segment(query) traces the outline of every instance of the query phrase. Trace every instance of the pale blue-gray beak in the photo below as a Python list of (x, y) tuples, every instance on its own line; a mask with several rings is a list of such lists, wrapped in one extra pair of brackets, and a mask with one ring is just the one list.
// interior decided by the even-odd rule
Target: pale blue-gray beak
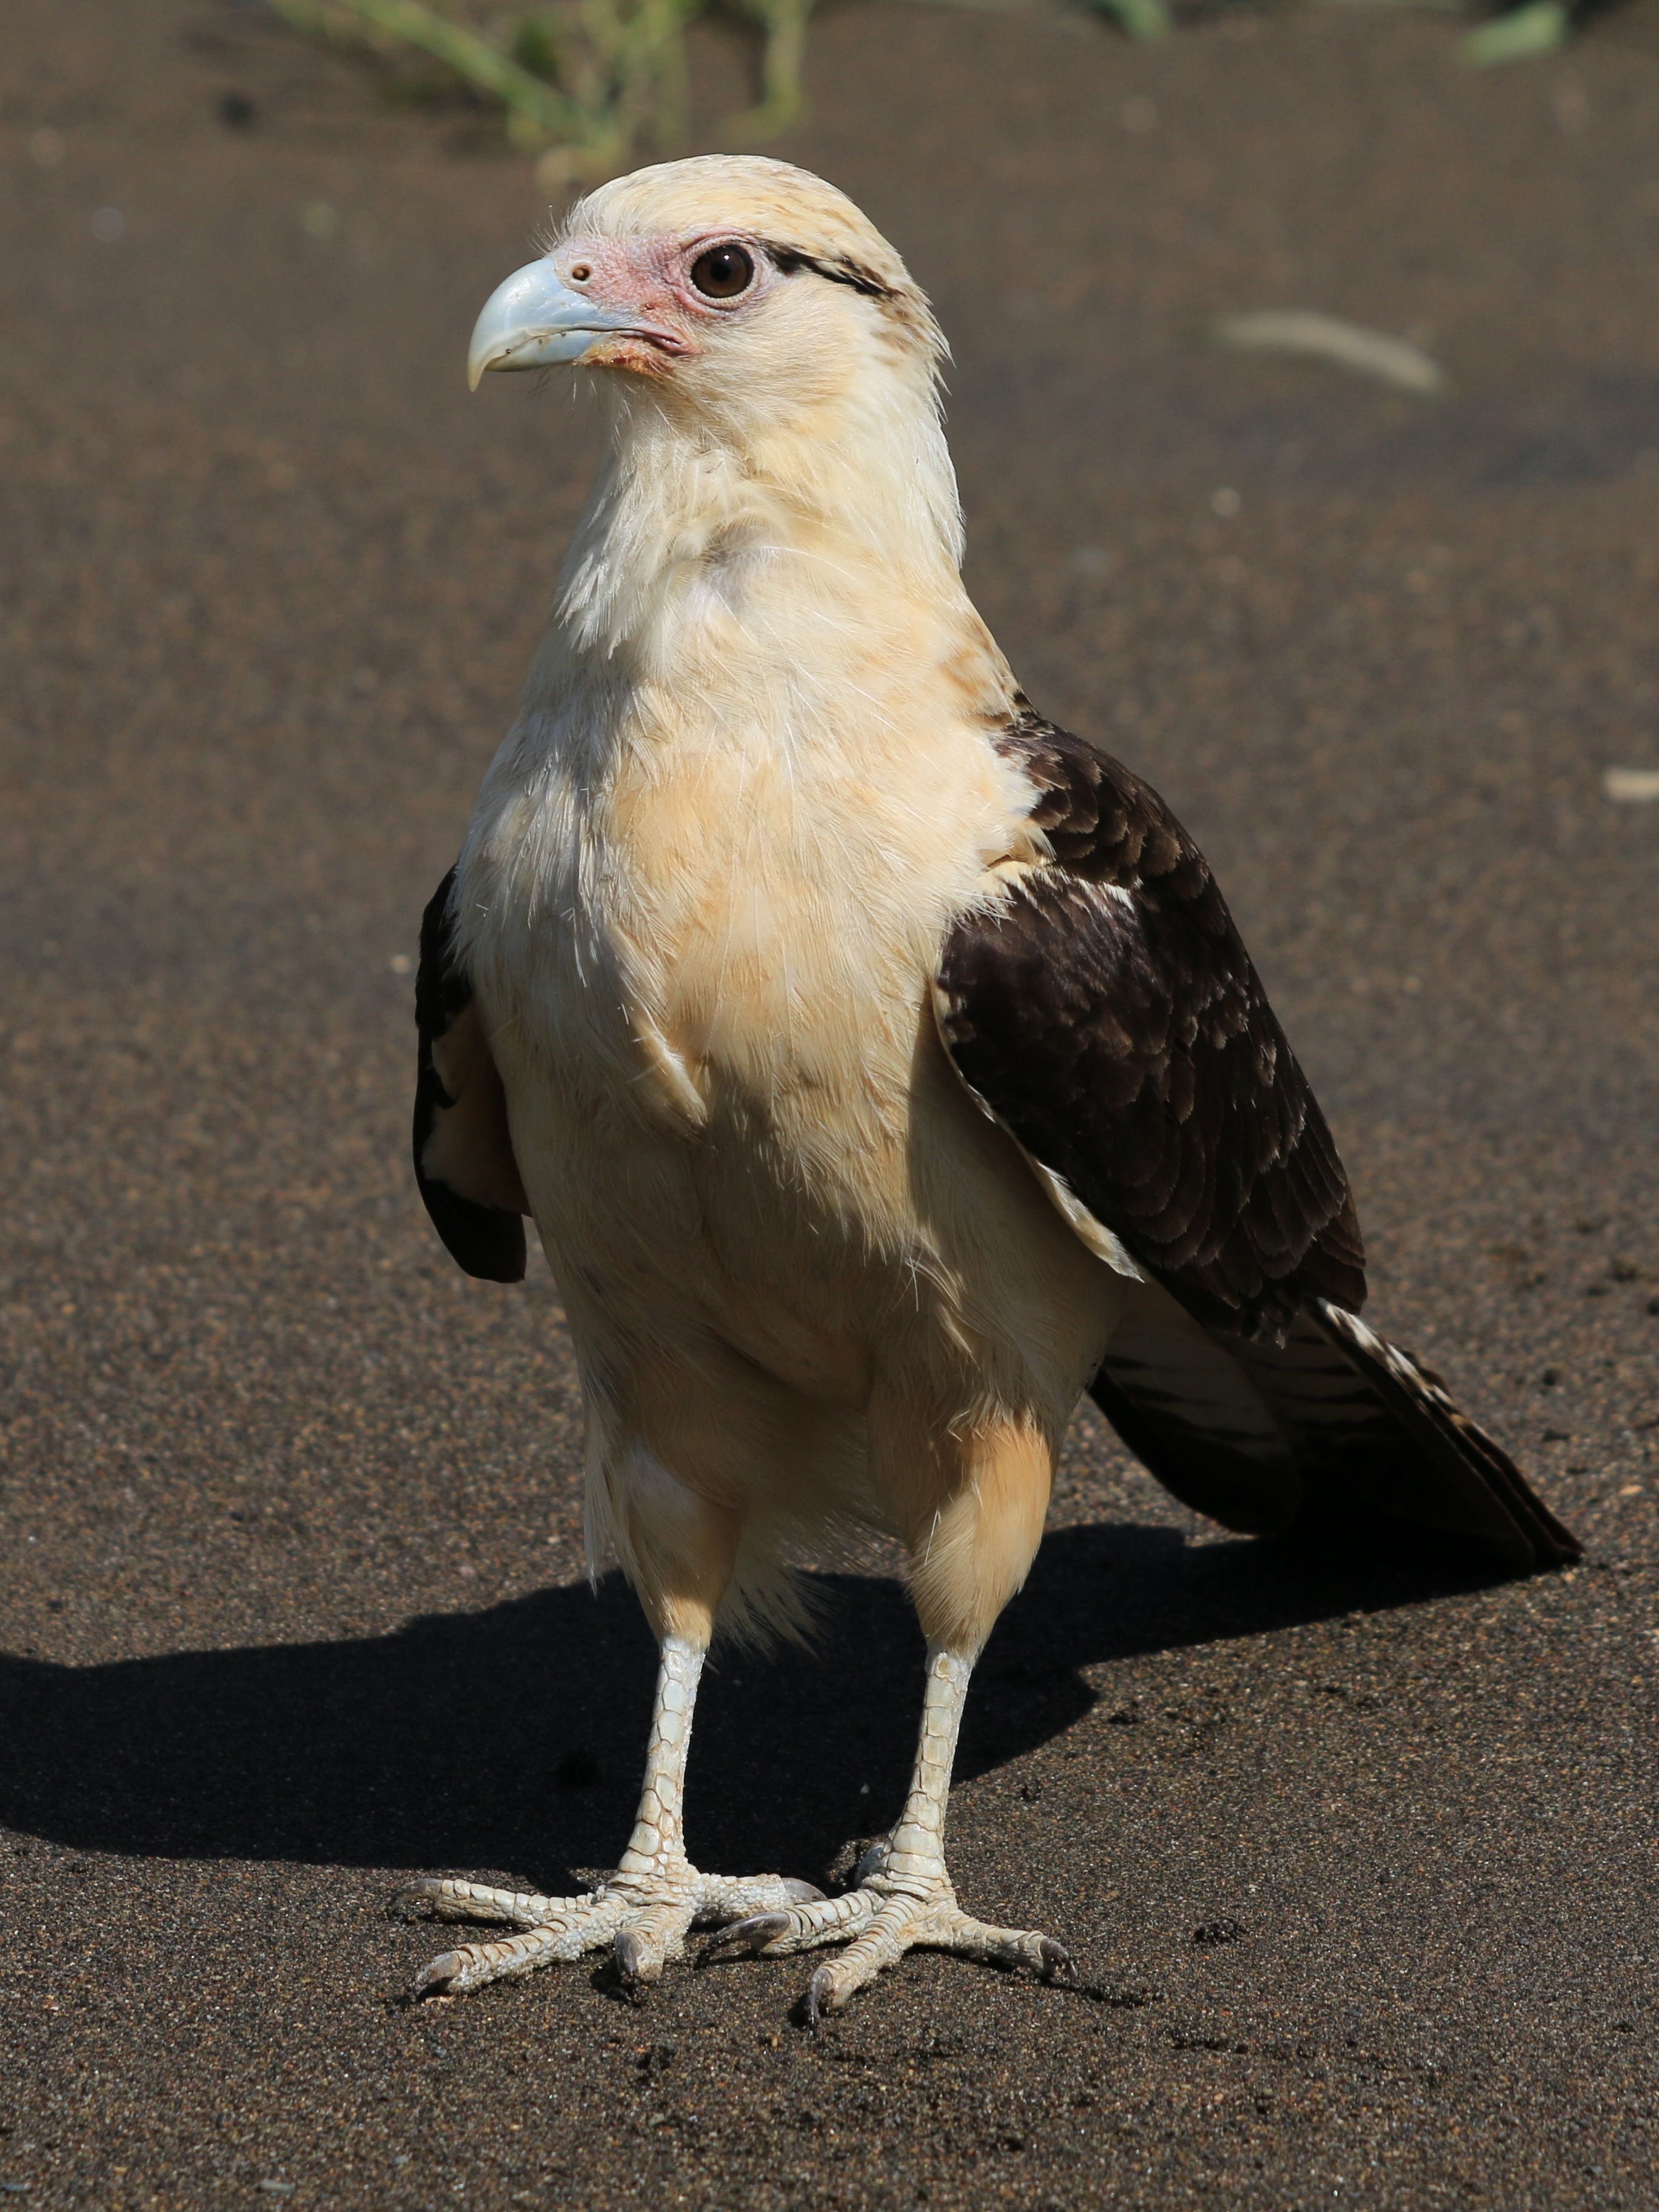
[(640, 327), (636, 319), (606, 309), (561, 281), (550, 259), (544, 258), (514, 273), (489, 296), (474, 327), (468, 356), (468, 386), (476, 391), (484, 372), (517, 370), (576, 363), (601, 338)]

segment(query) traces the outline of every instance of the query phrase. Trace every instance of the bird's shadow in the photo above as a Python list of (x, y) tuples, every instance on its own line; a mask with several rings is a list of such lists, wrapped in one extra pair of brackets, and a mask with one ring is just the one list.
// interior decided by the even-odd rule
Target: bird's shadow
[[(634, 1597), (614, 1575), (599, 1587), (558, 1587), (479, 1613), (420, 1617), (396, 1633), (356, 1640), (196, 1651), (76, 1668), (0, 1654), (0, 1824), (77, 1848), (154, 1856), (501, 1871), (562, 1887), (571, 1869), (611, 1864), (633, 1818), (653, 1667), (653, 1646)], [(1194, 1545), (1171, 1529), (1116, 1523), (1054, 1533), (982, 1660), (957, 1771), (971, 1778), (1053, 1739), (1095, 1703), (1084, 1668), (1354, 1612), (1392, 1607), (1491, 1578), (1438, 1562), (1333, 1560), (1244, 1540)], [(843, 1574), (813, 1577), (824, 1599), (817, 1649), (727, 1656), (706, 1678), (686, 1814), (699, 1857), (713, 1869), (822, 1874), (848, 1837), (891, 1819), (907, 1782), (920, 1686), (922, 1644), (903, 1589), (890, 1578)]]

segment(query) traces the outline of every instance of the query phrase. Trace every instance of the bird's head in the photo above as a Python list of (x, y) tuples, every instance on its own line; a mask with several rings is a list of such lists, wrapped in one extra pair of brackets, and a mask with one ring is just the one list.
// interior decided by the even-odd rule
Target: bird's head
[(486, 372), (574, 365), (606, 371), (675, 416), (691, 416), (721, 441), (808, 426), (834, 411), (836, 399), (871, 381), (908, 386), (931, 406), (944, 345), (927, 302), (894, 250), (848, 198), (806, 171), (761, 157), (709, 156), (648, 167), (607, 184), (577, 204), (545, 254), (502, 283), (486, 303), (472, 336), (468, 373), (474, 389)]

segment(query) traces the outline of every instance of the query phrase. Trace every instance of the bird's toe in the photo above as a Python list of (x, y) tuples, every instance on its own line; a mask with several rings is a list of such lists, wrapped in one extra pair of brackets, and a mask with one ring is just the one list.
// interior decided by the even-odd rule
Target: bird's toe
[(641, 2000), (647, 1990), (659, 1979), (665, 1961), (662, 1945), (653, 1942), (648, 1932), (641, 1929), (624, 1928), (616, 1936), (614, 1948), (618, 1973), (624, 1990), (636, 2001)]
[(806, 2023), (810, 2030), (816, 2033), (823, 2012), (836, 2009), (846, 2000), (836, 1993), (835, 1975), (828, 1966), (817, 1970), (810, 1981), (804, 1999)]
[(441, 1881), (423, 1879), (406, 1883), (392, 1893), (387, 1902), (387, 1911), (392, 1917), (407, 1921), (437, 1916), (439, 1903), (447, 1885)]
[(674, 1900), (659, 1904), (629, 1916), (617, 1931), (614, 1946), (618, 1972), (624, 1991), (637, 2001), (659, 1980), (667, 1962), (684, 1956), (684, 1936), (692, 1922), (692, 1908), (688, 1901)]
[(391, 1899), (391, 1909), (403, 1917), (489, 1922), (516, 1931), (499, 1940), (459, 1947), (432, 1960), (416, 1977), (410, 1993), (416, 1996), (452, 1995), (528, 1972), (538, 1966), (613, 1947), (622, 1988), (631, 1998), (642, 1999), (668, 1964), (684, 1957), (686, 1935), (697, 1919), (735, 1919), (708, 1949), (787, 1937), (824, 1900), (812, 1884), (775, 1875), (744, 1878), (703, 1875), (681, 1862), (647, 1879), (633, 1869), (617, 1875), (587, 1896), (554, 1898), (447, 1878), (422, 1878), (405, 1883)]
[(751, 1952), (761, 1952), (769, 1942), (790, 1931), (790, 1915), (786, 1910), (755, 1914), (722, 1927), (705, 1945), (698, 1962), (704, 1965), (720, 1955), (747, 1947)]
[[(861, 1922), (838, 1931), (852, 1936), (845, 1950), (815, 1972), (805, 1996), (807, 2024), (815, 2028), (823, 2015), (841, 2009), (856, 1994), (912, 1948), (940, 1949), (981, 1962), (1009, 1968), (1024, 1966), (1048, 1980), (1077, 1981), (1077, 1968), (1066, 1947), (1039, 1932), (1001, 1928), (980, 1922), (962, 1912), (948, 1889), (933, 1897), (893, 1891), (852, 1893), (869, 1899), (872, 1909)], [(763, 1947), (768, 1954), (807, 1947), (806, 1942), (775, 1940)], [(835, 1940), (830, 1934), (812, 1940)]]
[(756, 1955), (775, 1957), (853, 1939), (876, 1915), (881, 1900), (868, 1890), (853, 1890), (832, 1898), (817, 1897), (783, 1906), (721, 1930), (702, 1954), (706, 1958), (732, 1942), (746, 1943)]
[(558, 1917), (562, 1908), (577, 1900), (555, 1899), (531, 1893), (511, 1891), (455, 1879), (422, 1877), (403, 1885), (389, 1900), (388, 1909), (393, 1916), (408, 1921), (423, 1918), (481, 1921), (529, 1928)]
[(700, 1921), (722, 1921), (767, 1914), (822, 1899), (823, 1893), (809, 1881), (771, 1875), (740, 1877), (699, 1874), (696, 1880), (696, 1915)]
[(414, 1998), (459, 1995), (498, 1980), (515, 1978), (528, 1972), (556, 1954), (558, 1938), (555, 1930), (538, 1929), (494, 1942), (459, 1947), (430, 1960), (415, 1978), (409, 1994)]
[(454, 1978), (465, 1971), (465, 1960), (461, 1951), (450, 1951), (434, 1958), (421, 1969), (411, 1983), (409, 1994), (413, 1998), (449, 1993)]
[(1041, 1964), (1045, 1978), (1062, 1981), (1075, 1985), (1081, 1979), (1074, 1960), (1068, 1948), (1055, 1939), (1045, 1936), (1040, 1938)]

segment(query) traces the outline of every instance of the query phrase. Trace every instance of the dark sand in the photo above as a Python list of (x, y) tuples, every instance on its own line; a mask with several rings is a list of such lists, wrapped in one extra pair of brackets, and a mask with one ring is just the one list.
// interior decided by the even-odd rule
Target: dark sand
[[(356, 70), (218, 0), (12, 0), (0, 49), (4, 1243), (0, 2184), (38, 2207), (953, 2206), (1644, 2208), (1654, 2203), (1656, 1450), (1655, 898), (1659, 810), (1604, 799), (1606, 764), (1658, 765), (1659, 15), (1632, 9), (1555, 63), (1471, 76), (1431, 20), (1249, 19), (1139, 52), (1092, 26), (851, 5), (814, 33), (815, 117), (783, 149), (844, 183), (902, 245), (957, 343), (951, 410), (981, 601), (1044, 709), (1106, 740), (1162, 786), (1211, 853), (1346, 1151), (1371, 1242), (1375, 1318), (1440, 1365), (1587, 1540), (1576, 1571), (1486, 1589), (1369, 1560), (1303, 1567), (1187, 1516), (1081, 1420), (1038, 1569), (987, 1655), (954, 1802), (955, 1873), (970, 1907), (1063, 1935), (1099, 1986), (1095, 2001), (916, 1956), (811, 2041), (791, 2021), (800, 1961), (675, 1972), (637, 2013), (586, 1966), (411, 2010), (397, 1996), (436, 1942), (383, 1913), (402, 1872), (495, 1869), (550, 1887), (615, 1855), (635, 1792), (651, 1655), (627, 1593), (580, 1580), (577, 1400), (545, 1273), (511, 1293), (462, 1279), (425, 1227), (404, 1159), (412, 1047), (407, 955), (520, 680), (594, 447), (588, 414), (526, 379), (465, 394), (465, 337), (541, 211), (528, 169), (464, 118), (388, 112)], [(728, 1662), (709, 1682), (694, 1764), (690, 1842), (706, 1865), (821, 1875), (895, 1808), (914, 1728), (917, 1641), (896, 1583), (836, 1577), (821, 1661)], [(1426, 339), (1454, 386), (1431, 406), (1325, 368), (1221, 355), (1206, 336), (1218, 313), (1310, 305)], [(699, 48), (710, 113), (742, 96), (732, 42)], [(251, 131), (219, 119), (227, 90), (257, 103)]]

